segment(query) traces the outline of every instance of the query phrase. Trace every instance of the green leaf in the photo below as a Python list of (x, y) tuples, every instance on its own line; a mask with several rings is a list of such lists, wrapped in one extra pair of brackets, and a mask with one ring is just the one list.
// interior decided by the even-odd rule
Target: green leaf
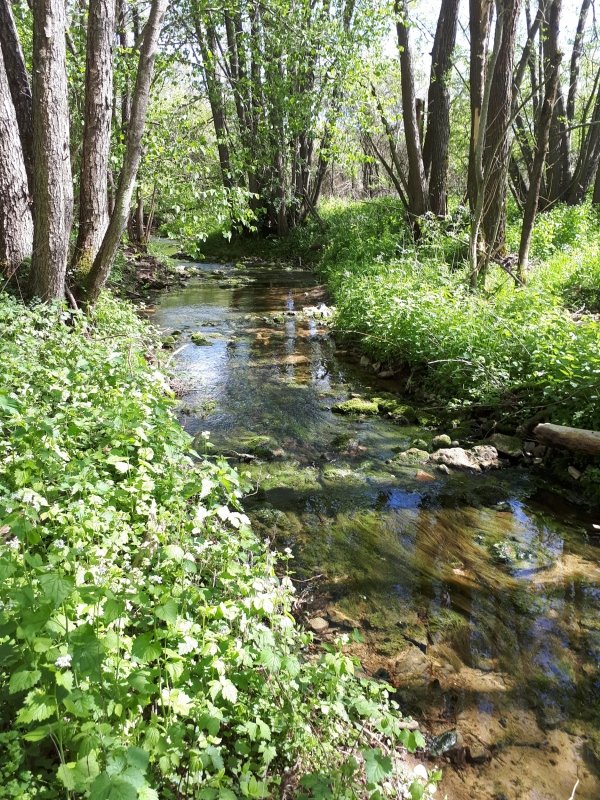
[(89, 800), (137, 800), (138, 796), (138, 789), (121, 777), (113, 775), (109, 775), (104, 772), (97, 777), (92, 785), (90, 792)]
[(173, 625), (176, 622), (178, 614), (178, 605), (174, 599), (170, 599), (164, 604), (155, 608), (155, 616), (160, 619)]
[(64, 577), (57, 572), (52, 572), (41, 575), (39, 579), (43, 594), (46, 598), (55, 608), (60, 606), (72, 591), (74, 585), (72, 579)]
[(235, 686), (231, 681), (227, 679), (223, 679), (221, 682), (221, 693), (224, 699), (229, 701), (234, 704), (236, 703), (238, 694), (237, 688)]
[(11, 674), (12, 675), (9, 682), (9, 693), (12, 694), (29, 689), (36, 685), (39, 681), (41, 677), (41, 672), (38, 670), (25, 670)]
[(361, 751), (365, 760), (365, 768), (368, 784), (379, 784), (392, 770), (392, 765), (391, 758), (383, 755), (382, 751), (378, 748)]
[(146, 771), (149, 761), (149, 754), (142, 748), (131, 746), (126, 750), (126, 759), (128, 764), (144, 772)]

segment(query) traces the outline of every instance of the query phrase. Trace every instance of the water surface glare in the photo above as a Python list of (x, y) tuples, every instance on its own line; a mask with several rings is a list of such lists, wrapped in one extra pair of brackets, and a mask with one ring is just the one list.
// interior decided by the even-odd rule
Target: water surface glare
[[(264, 449), (265, 459), (244, 464), (258, 490), (246, 503), (256, 527), (280, 547), (292, 547), (296, 573), (303, 580), (319, 574), (313, 612), (328, 618), (331, 634), (359, 627), (366, 641), (352, 646), (366, 668), (394, 684), (403, 709), (418, 716), (431, 735), (457, 729), (468, 763), (446, 764), (443, 788), (450, 798), (537, 800), (569, 798), (577, 779), (576, 799), (600, 798), (599, 762), (600, 752), (600, 551), (585, 534), (589, 519), (564, 506), (524, 469), (514, 467), (482, 475), (442, 474), (428, 468), (434, 479), (421, 480), (416, 468), (389, 464), (397, 448), (408, 447), (415, 438), (430, 440), (433, 431), (400, 425), (380, 417), (355, 418), (331, 413), (331, 406), (356, 391), (362, 395), (395, 388), (393, 381), (381, 382), (339, 350), (321, 322), (297, 312), (320, 301), (312, 273), (275, 264), (246, 264), (236, 268), (202, 263), (200, 272), (184, 287), (165, 292), (152, 319), (164, 329), (182, 331), (174, 362), (184, 389), (180, 411), (181, 422), (192, 435), (208, 430), (217, 448), (231, 455)], [(211, 344), (196, 346), (189, 337), (200, 331)]]

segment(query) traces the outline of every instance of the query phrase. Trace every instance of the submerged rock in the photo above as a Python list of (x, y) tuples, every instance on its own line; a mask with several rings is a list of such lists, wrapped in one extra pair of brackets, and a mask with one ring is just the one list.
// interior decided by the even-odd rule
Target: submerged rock
[(456, 749), (459, 745), (459, 736), (457, 730), (451, 730), (434, 737), (430, 741), (427, 750), (428, 755), (435, 757), (439, 757), (446, 754)]
[(241, 440), (240, 446), (244, 451), (261, 459), (272, 459), (282, 457), (285, 453), (275, 440), (268, 436), (262, 435), (257, 435)]
[(398, 454), (390, 463), (404, 466), (407, 465), (409, 466), (423, 464), (429, 459), (429, 453), (425, 450), (413, 447), (408, 449), (403, 452)]
[(356, 397), (333, 405), (332, 410), (335, 413), (346, 415), (354, 414), (375, 415), (379, 413), (379, 407), (377, 402), (362, 398)]
[(198, 332), (192, 334), (190, 338), (193, 344), (197, 346), (208, 346), (213, 343), (203, 334)]
[(493, 446), (487, 445), (480, 445), (467, 450), (459, 447), (451, 448), (443, 448), (432, 454), (429, 458), (429, 462), (460, 470), (479, 471), (499, 467), (498, 451)]

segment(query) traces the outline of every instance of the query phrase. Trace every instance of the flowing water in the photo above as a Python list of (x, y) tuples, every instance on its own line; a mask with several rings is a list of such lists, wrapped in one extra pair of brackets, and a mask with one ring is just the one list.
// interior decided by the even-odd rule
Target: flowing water
[[(429, 736), (456, 732), (458, 741), (443, 760), (445, 775), (442, 787), (450, 798), (569, 799), (576, 783), (575, 799), (600, 798), (600, 566), (600, 551), (587, 536), (592, 519), (566, 507), (524, 468), (512, 467), (490, 473), (445, 475), (428, 467), (400, 466), (393, 455), (417, 438), (429, 441), (435, 431), (403, 425), (381, 417), (352, 417), (332, 413), (331, 406), (355, 393), (366, 396), (395, 388), (393, 379), (381, 382), (337, 346), (321, 322), (298, 312), (319, 300), (313, 275), (298, 268), (250, 263), (236, 266), (186, 265), (196, 275), (183, 287), (163, 293), (152, 316), (161, 329), (181, 331), (174, 360), (183, 389), (180, 418), (192, 436), (207, 430), (216, 448), (234, 458), (248, 453), (264, 457), (240, 464), (256, 487), (246, 504), (255, 526), (279, 548), (292, 548), (294, 568), (312, 616), (327, 620), (324, 638), (358, 627), (365, 641), (351, 645), (367, 671), (394, 684), (403, 710), (416, 716)], [(207, 339), (203, 347), (192, 343), (189, 336), (200, 331)], [(444, 748), (436, 739), (432, 750)]]

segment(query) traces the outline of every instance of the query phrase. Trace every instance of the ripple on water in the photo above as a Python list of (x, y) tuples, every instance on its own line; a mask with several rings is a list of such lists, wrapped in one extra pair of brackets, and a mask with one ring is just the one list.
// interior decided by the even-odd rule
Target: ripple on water
[[(522, 471), (510, 468), (495, 475), (434, 475), (426, 484), (416, 479), (416, 468), (397, 468), (388, 463), (395, 451), (422, 437), (430, 441), (431, 431), (402, 427), (379, 417), (361, 419), (331, 414), (331, 406), (355, 392), (365, 395), (380, 389), (374, 376), (340, 357), (319, 321), (296, 313), (313, 302), (310, 292), (316, 281), (307, 271), (262, 264), (234, 268), (202, 263), (200, 278), (163, 295), (153, 320), (164, 328), (181, 330), (184, 347), (174, 358), (184, 387), (181, 421), (192, 435), (208, 429), (217, 447), (230, 452), (256, 436), (267, 436), (282, 454), (274, 461), (245, 465), (260, 491), (247, 502), (255, 524), (280, 546), (292, 546), (299, 576), (321, 575), (315, 610), (329, 617), (332, 632), (360, 626), (366, 642), (352, 645), (368, 670), (387, 675), (397, 688), (404, 707), (419, 713), (434, 734), (454, 728), (482, 762), (459, 775), (448, 768), (443, 786), (452, 798), (567, 798), (579, 776), (578, 800), (600, 797), (598, 776), (600, 687), (600, 588), (599, 551), (587, 544), (578, 514), (558, 506)], [(197, 347), (188, 340), (192, 333), (219, 334), (209, 346)]]

